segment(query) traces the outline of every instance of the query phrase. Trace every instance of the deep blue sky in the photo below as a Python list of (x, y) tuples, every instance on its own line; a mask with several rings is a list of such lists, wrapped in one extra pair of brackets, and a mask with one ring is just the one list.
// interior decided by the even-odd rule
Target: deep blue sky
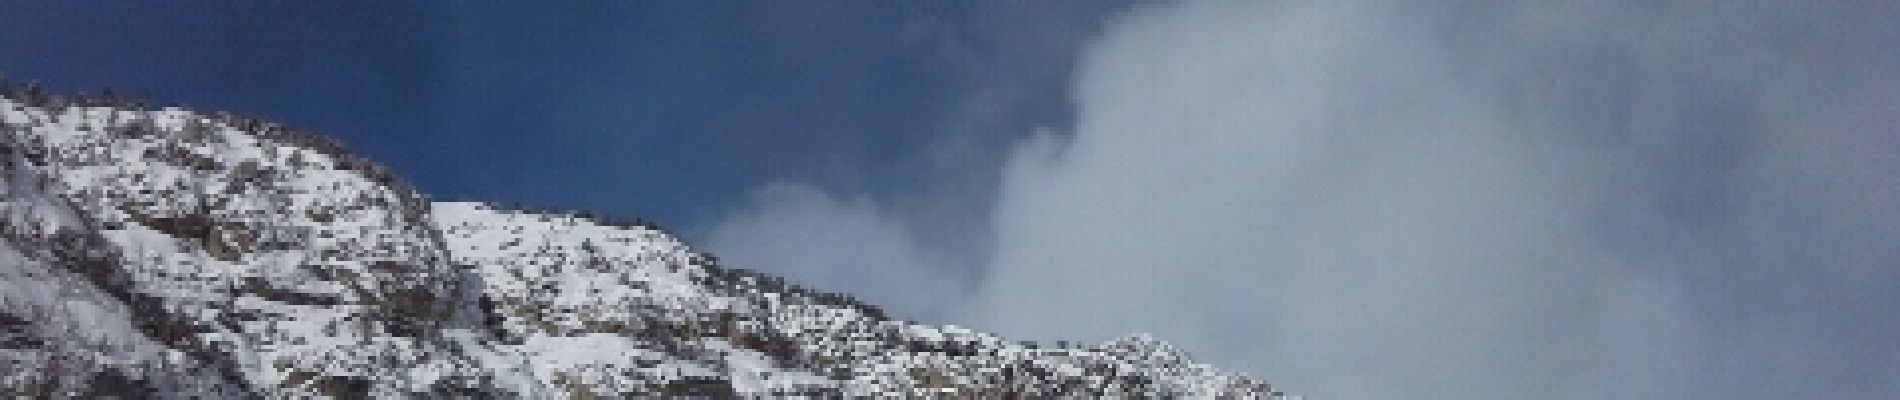
[[(581, 2), (553, 7), (529, 3), (332, 2), (0, 2), (0, 73), (13, 80), (37, 80), (59, 93), (92, 92), (108, 87), (162, 102), (258, 116), (338, 136), (353, 150), (395, 168), (402, 177), (439, 198), (518, 202), (542, 208), (585, 209), (655, 221), (691, 237), (745, 200), (748, 192), (769, 181), (790, 180), (881, 203), (954, 193), (946, 218), (979, 219), (986, 211), (1002, 149), (1034, 127), (1067, 125), (1066, 83), (1073, 50), (1116, 5), (1108, 3), (1048, 4), (862, 1), (789, 4), (781, 2)], [(980, 91), (1007, 87), (989, 114), (971, 118), (963, 111)], [(923, 153), (948, 141), (964, 149), (956, 161), (922, 162)]]

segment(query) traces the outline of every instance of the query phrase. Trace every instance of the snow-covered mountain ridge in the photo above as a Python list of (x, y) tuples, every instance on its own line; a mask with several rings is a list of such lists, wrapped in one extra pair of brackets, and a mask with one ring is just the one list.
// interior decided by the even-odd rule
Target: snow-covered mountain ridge
[(396, 180), (382, 167), (350, 155), (328, 139), (257, 120), (100, 100), (64, 100), (10, 87), (0, 99), (0, 392), (35, 397), (380, 397), (577, 398), (644, 396), (772, 397), (792, 395), (867, 397), (961, 396), (1278, 397), (1262, 381), (1199, 364), (1165, 343), (1141, 335), (1088, 346), (1038, 346), (949, 326), (929, 326), (899, 321), (847, 296), (813, 291), (765, 275), (725, 267), (654, 227), (571, 214), (511, 210), (483, 203), (435, 202)]

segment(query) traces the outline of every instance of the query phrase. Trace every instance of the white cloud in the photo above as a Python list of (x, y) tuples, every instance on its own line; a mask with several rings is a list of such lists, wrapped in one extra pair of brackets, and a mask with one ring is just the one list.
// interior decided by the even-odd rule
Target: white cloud
[[(1887, 333), (1899, 330), (1900, 253), (1900, 140), (1900, 51), (1895, 9), (1777, 5), (1656, 6), (1611, 2), (1482, 7), (1345, 1), (1201, 3), (1140, 8), (1121, 19), (1081, 58), (1074, 93), (1078, 117), (1071, 139), (1042, 135), (1017, 145), (1003, 167), (991, 222), (968, 219), (988, 192), (979, 174), (924, 173), (920, 193), (879, 204), (789, 183), (771, 184), (713, 229), (707, 247), (734, 265), (780, 274), (825, 290), (849, 292), (917, 319), (972, 325), (1019, 338), (1099, 340), (1135, 332), (1154, 332), (1210, 361), (1257, 374), (1289, 391), (1319, 398), (1615, 398), (1894, 397), (1900, 389), (1880, 373), (1900, 369), (1900, 348)], [(985, 147), (952, 136), (994, 125), (995, 111), (975, 108), (951, 118), (938, 144), (919, 161), (953, 172)], [(973, 294), (955, 269), (990, 258), (987, 276)], [(994, 241), (994, 255), (951, 253), (983, 248)], [(961, 318), (944, 318), (969, 296)]]
[(788, 278), (791, 282), (819, 290), (847, 293), (886, 309), (895, 317), (937, 322), (966, 297), (967, 284), (949, 272), (941, 257), (917, 245), (904, 225), (865, 199), (838, 199), (810, 186), (779, 181), (756, 190), (748, 208), (730, 215), (710, 231), (705, 248), (718, 255), (724, 265), (752, 269)]
[(1075, 91), (1078, 113), (1073, 141), (1062, 147), (1045, 138), (1024, 143), (1005, 167), (995, 218), (996, 258), (965, 319), (976, 327), (1023, 338), (1100, 340), (1136, 331), (1154, 332), (1213, 362), (1250, 370), (1292, 392), (1323, 398), (1703, 398), (1797, 396), (1876, 398), (1900, 393), (1881, 373), (1894, 370), (1900, 349), (1871, 332), (1900, 325), (1890, 306), (1900, 300), (1894, 244), (1900, 237), (1900, 137), (1893, 42), (1893, 11), (1770, 6), (1675, 7), (1613, 2), (1484, 8), (1346, 1), (1201, 3), (1139, 9), (1115, 25), (1082, 59)]

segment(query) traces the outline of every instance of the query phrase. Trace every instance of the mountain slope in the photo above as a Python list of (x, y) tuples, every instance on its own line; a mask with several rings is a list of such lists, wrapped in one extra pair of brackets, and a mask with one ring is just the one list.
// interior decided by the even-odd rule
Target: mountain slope
[(396, 181), (381, 167), (350, 155), (327, 139), (247, 118), (46, 97), (29, 88), (0, 95), (0, 322), (0, 392), (46, 397), (498, 397), (577, 398), (635, 395), (769, 396), (790, 395), (903, 396), (945, 394), (992, 396), (1106, 395), (1272, 397), (1268, 384), (1193, 362), (1167, 344), (1140, 336), (1089, 346), (1038, 346), (956, 328), (905, 323), (843, 295), (811, 291), (762, 274), (726, 268), (656, 228), (577, 215), (511, 210), (481, 203), (435, 202)]

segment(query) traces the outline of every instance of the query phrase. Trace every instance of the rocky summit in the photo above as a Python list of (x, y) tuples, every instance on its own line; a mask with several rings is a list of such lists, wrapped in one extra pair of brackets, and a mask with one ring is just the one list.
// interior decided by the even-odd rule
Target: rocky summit
[(435, 201), (397, 180), (383, 167), (351, 155), (331, 139), (255, 119), (105, 98), (59, 98), (10, 84), (0, 96), (0, 370), (0, 393), (36, 398), (420, 398), (781, 397), (1281, 397), (1259, 380), (1194, 362), (1164, 342), (1140, 335), (1093, 345), (1021, 343), (952, 326), (930, 326), (898, 320), (845, 295), (815, 291), (758, 273), (725, 267), (651, 224), (572, 213), (528, 211), (482, 203)]

